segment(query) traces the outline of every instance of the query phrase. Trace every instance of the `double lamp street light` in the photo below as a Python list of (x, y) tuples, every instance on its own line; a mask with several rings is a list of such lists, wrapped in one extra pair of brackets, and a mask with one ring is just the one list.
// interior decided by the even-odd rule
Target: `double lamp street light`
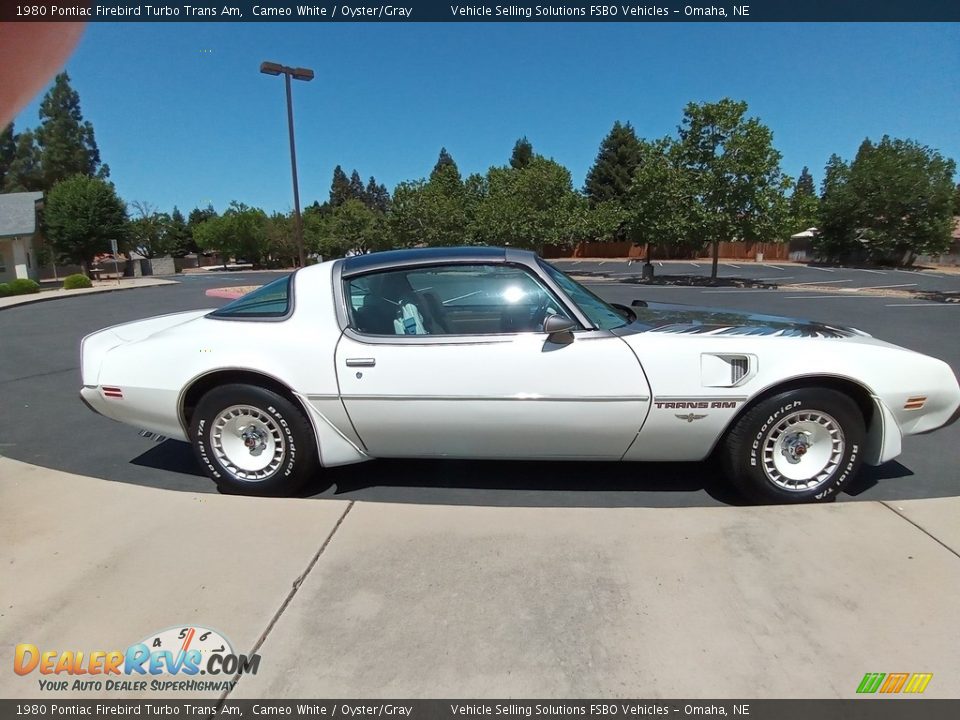
[(294, 200), (295, 220), (295, 235), (298, 251), (300, 267), (304, 267), (306, 263), (299, 195), (295, 145), (291, 88), (291, 78), (310, 82), (314, 77), (314, 70), (300, 67), (294, 68), (271, 62), (262, 62), (260, 66), (261, 73), (275, 76), (284, 75), (285, 81), (288, 125)]

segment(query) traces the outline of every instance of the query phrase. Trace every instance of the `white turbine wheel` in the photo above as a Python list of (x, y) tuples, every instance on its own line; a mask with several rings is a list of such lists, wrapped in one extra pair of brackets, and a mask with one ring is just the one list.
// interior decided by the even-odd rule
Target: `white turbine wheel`
[(259, 409), (248, 405), (234, 405), (223, 410), (216, 418), (211, 427), (210, 442), (214, 455), (228, 472), (238, 479), (250, 482), (259, 482), (271, 476), (282, 465), (286, 452), (285, 439), (279, 426), (274, 419)]
[(838, 422), (828, 414), (818, 411), (799, 411), (787, 415), (769, 430), (763, 443), (762, 467), (769, 480), (782, 489), (795, 492), (805, 491), (818, 487), (832, 477), (843, 457), (845, 446), (844, 434)]

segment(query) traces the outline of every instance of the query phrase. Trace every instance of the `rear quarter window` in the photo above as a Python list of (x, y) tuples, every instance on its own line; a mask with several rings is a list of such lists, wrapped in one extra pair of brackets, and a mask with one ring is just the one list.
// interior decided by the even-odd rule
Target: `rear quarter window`
[(277, 319), (286, 317), (291, 311), (291, 276), (287, 276), (262, 286), (209, 314), (208, 317), (223, 319)]

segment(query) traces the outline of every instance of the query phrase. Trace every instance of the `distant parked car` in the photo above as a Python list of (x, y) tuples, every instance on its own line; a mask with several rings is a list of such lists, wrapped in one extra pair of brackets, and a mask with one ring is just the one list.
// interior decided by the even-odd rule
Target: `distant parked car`
[(716, 453), (733, 482), (756, 501), (789, 503), (833, 500), (864, 463), (881, 464), (900, 454), (902, 437), (930, 431), (956, 420), (960, 411), (960, 385), (947, 363), (889, 344), (852, 328), (782, 318), (640, 302), (634, 307), (608, 304), (533, 253), (513, 249), (459, 248), (410, 250), (360, 255), (311, 266), (271, 283), (219, 309), (178, 313), (116, 326), (87, 336), (82, 343), (83, 398), (93, 410), (113, 419), (193, 443), (201, 467), (226, 491), (254, 494), (291, 494), (326, 468), (381, 457), (660, 461), (698, 461)]

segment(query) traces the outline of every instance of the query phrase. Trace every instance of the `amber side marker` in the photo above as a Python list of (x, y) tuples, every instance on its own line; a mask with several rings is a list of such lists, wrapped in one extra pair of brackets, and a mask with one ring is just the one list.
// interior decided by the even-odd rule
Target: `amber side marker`
[(912, 410), (921, 409), (924, 405), (927, 399), (924, 395), (919, 397), (908, 398), (903, 408), (907, 410)]

